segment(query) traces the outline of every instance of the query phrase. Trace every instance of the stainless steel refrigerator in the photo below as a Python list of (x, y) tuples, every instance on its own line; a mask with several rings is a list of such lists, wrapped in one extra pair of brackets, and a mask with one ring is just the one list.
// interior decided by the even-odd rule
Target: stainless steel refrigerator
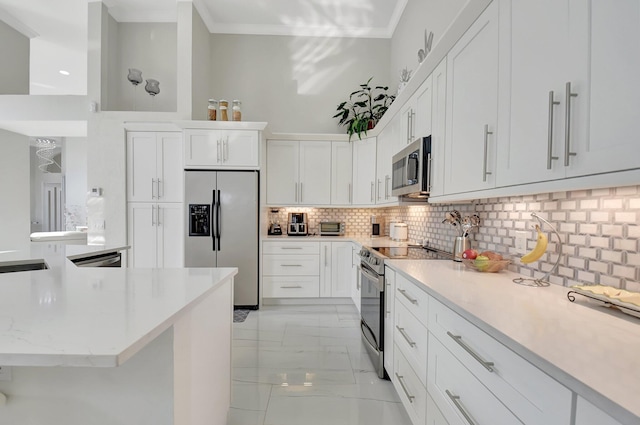
[(185, 203), (187, 210), (185, 245), (185, 267), (238, 267), (238, 273), (234, 280), (234, 306), (246, 308), (258, 308), (258, 247), (259, 235), (258, 230), (259, 180), (258, 171), (223, 171), (185, 170)]

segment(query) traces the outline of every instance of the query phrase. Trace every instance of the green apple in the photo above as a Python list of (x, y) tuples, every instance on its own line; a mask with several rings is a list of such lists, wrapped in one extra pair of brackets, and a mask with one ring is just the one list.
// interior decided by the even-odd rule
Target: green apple
[(481, 255), (477, 256), (474, 262), (474, 264), (477, 269), (477, 270), (482, 272), (486, 271), (490, 264), (489, 261), (490, 259), (486, 256)]

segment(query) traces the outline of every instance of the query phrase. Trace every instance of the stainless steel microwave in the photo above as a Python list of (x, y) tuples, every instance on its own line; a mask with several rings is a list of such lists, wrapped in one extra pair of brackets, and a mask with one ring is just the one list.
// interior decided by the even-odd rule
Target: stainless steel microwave
[(410, 144), (398, 153), (392, 157), (392, 196), (403, 196), (413, 198), (427, 198), (431, 189), (431, 135), (417, 140)]
[(324, 236), (340, 236), (345, 234), (345, 222), (330, 222), (319, 222), (319, 235)]

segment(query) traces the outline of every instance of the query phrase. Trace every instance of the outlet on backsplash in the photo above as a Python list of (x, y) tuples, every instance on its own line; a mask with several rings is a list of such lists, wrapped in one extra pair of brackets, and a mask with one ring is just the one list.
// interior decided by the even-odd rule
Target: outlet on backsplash
[(515, 252), (519, 254), (523, 254), (527, 252), (527, 232), (523, 231), (516, 231), (515, 234)]

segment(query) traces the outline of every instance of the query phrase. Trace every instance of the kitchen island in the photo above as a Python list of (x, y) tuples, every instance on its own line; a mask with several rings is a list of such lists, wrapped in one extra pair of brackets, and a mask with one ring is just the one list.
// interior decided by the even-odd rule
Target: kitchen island
[[(595, 408), (599, 409), (595, 415), (606, 413), (615, 419), (615, 423), (634, 425), (640, 423), (640, 405), (637, 398), (640, 390), (640, 319), (578, 300), (571, 302), (567, 299), (568, 288), (555, 285), (540, 288), (517, 285), (511, 279), (523, 276), (507, 271), (496, 273), (480, 273), (466, 268), (463, 264), (449, 261), (391, 260), (385, 263), (398, 274), (396, 279), (404, 278), (429, 295), (428, 332), (448, 346), (458, 347), (451, 338), (461, 338), (444, 333), (443, 325), (446, 321), (452, 333), (456, 333), (454, 322), (459, 324), (459, 330), (465, 327), (457, 316), (478, 328), (530, 364), (564, 387), (567, 398), (552, 400), (558, 410), (575, 411), (576, 424), (613, 424), (614, 420), (594, 419)], [(497, 380), (491, 377), (506, 377), (509, 371), (501, 367), (497, 358), (490, 358), (496, 361), (495, 372), (487, 372), (481, 367), (475, 372), (489, 388)], [(434, 398), (439, 384), (433, 374), (427, 378), (427, 389)], [(525, 385), (529, 388), (536, 388), (537, 382), (528, 379)], [(482, 350), (479, 337), (474, 350)], [(468, 353), (461, 353), (460, 359), (469, 359)], [(516, 405), (503, 401), (513, 411)], [(488, 349), (484, 354), (485, 358), (492, 357)], [(430, 365), (430, 370), (437, 370), (435, 365)], [(464, 343), (471, 344), (465, 335)], [(470, 364), (475, 366), (475, 360), (471, 359)], [(467, 325), (467, 333), (473, 333)]]
[(136, 423), (173, 424), (225, 424), (230, 401), (231, 338), (234, 268), (162, 269), (78, 268), (70, 261), (84, 256), (121, 250), (126, 247), (99, 247), (40, 243), (31, 245), (30, 252), (0, 252), (0, 266), (43, 260), (49, 269), (0, 274), (0, 391), (7, 399), (0, 407), (0, 424), (129, 424)]

